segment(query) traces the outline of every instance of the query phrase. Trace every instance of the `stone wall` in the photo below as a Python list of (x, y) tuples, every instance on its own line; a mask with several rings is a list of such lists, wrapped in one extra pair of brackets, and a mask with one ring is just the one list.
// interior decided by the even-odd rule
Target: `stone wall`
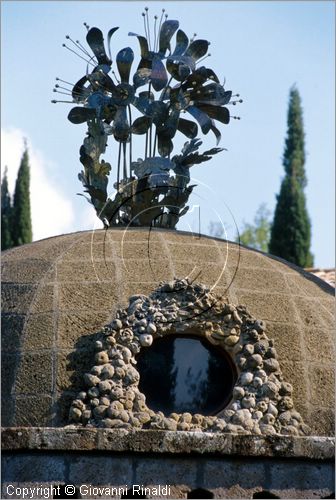
[[(36, 489), (62, 485), (74, 485), (81, 494), (81, 498), (122, 498), (122, 493), (134, 485), (150, 488), (146, 498), (296, 498), (333, 498), (334, 484), (334, 443), (332, 438), (285, 437), (273, 436), (265, 437), (218, 435), (202, 433), (155, 431), (133, 431), (93, 429), (75, 429), (70, 427), (63, 429), (6, 429), (3, 434), (2, 473), (2, 498), (12, 498), (16, 488), (35, 488), (33, 498), (42, 498), (41, 491), (39, 496)], [(113, 488), (123, 488), (118, 496)], [(169, 485), (169, 491), (161, 490)]]

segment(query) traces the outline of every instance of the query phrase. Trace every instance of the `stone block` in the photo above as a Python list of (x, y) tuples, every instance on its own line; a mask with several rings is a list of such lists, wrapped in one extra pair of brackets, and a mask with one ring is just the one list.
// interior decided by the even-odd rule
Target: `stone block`
[(83, 377), (84, 373), (89, 372), (94, 364), (94, 344), (92, 350), (82, 349), (58, 352), (56, 360), (57, 367), (56, 386), (59, 391), (65, 390), (70, 391), (78, 391), (85, 388)]
[(39, 395), (37, 396), (17, 396), (15, 400), (15, 412), (14, 425), (23, 427), (30, 426), (50, 426), (52, 422), (52, 398), (49, 396)]
[(37, 290), (30, 308), (30, 313), (41, 313), (53, 311), (55, 306), (54, 301), (54, 285), (40, 285)]
[(89, 455), (85, 456), (74, 456), (70, 462), (69, 476), (74, 484), (123, 486), (132, 484), (132, 466), (131, 459), (127, 457), (117, 456), (108, 456)]
[(46, 483), (53, 484), (59, 481), (64, 481), (65, 473), (65, 461), (62, 456), (50, 453), (40, 453), (36, 454), (20, 454), (12, 456), (7, 460), (5, 466), (2, 470), (2, 478), (4, 482), (12, 483), (35, 483), (35, 487), (39, 483)]
[(24, 314), (30, 307), (35, 294), (37, 289), (36, 285), (7, 283), (2, 286), (1, 290), (2, 312), (5, 313), (9, 313)]
[(52, 262), (47, 260), (30, 258), (26, 259), (6, 262), (6, 259), (2, 264), (2, 282), (14, 282), (22, 284), (27, 283), (36, 283), (43, 279), (48, 279), (48, 281), (53, 281), (54, 274)]
[(333, 363), (335, 359), (335, 350), (334, 345), (332, 341), (334, 335), (334, 331), (330, 331), (319, 328), (320, 329), (305, 329), (304, 336), (305, 348), (306, 346), (307, 359), (313, 362), (319, 359), (323, 359), (323, 363)]
[(14, 351), (20, 348), (21, 346), (23, 328), (25, 321), (26, 317), (24, 315), (3, 313), (1, 316), (1, 346), (2, 352), (9, 351)]
[(197, 482), (198, 480), (197, 475), (200, 462), (204, 463), (202, 458), (195, 459), (190, 457), (186, 458), (171, 458), (167, 457), (158, 461), (157, 459), (148, 457), (142, 457), (137, 460), (134, 458), (135, 470), (135, 479), (134, 484), (143, 484), (147, 486), (169, 485), (174, 486), (196, 488)]
[(63, 349), (87, 348), (91, 349), (94, 343), (94, 336), (108, 321), (112, 311), (104, 312), (89, 311), (85, 310), (84, 311), (64, 312), (60, 313), (59, 315), (57, 327), (57, 333), (58, 345)]
[(291, 298), (287, 294), (269, 293), (269, 291), (263, 291), (247, 292), (236, 289), (236, 292), (239, 303), (246, 305), (250, 313), (257, 318), (268, 321), (281, 322), (291, 322), (295, 316), (295, 310)]
[(40, 394), (51, 393), (52, 387), (52, 354), (50, 350), (46, 352), (36, 352), (22, 353), (19, 366), (18, 367), (15, 385), (15, 394)]
[(23, 349), (31, 350), (43, 348), (44, 349), (50, 349), (53, 345), (55, 335), (54, 328), (54, 316), (52, 311), (47, 313), (31, 314), (28, 317), (26, 325), (22, 345), (23, 343)]
[(335, 393), (335, 369), (333, 364), (329, 365), (329, 368), (324, 361), (324, 366), (319, 366), (313, 365), (309, 366), (309, 381), (311, 398), (310, 402), (315, 405), (319, 405), (322, 407), (334, 407), (334, 401), (333, 397)]
[(333, 315), (328, 311), (324, 311), (321, 307), (317, 299), (311, 298), (295, 297), (294, 299), (296, 306), (296, 310), (299, 317), (304, 327), (309, 329), (314, 328), (318, 329), (321, 328), (321, 323), (325, 325), (325, 328), (332, 329), (334, 324)]
[(70, 310), (74, 311), (87, 309), (93, 311), (100, 311), (103, 305), (105, 310), (113, 309), (118, 301), (119, 295), (115, 283), (103, 283), (61, 283), (59, 286), (59, 307), (61, 311), (65, 311)]
[(57, 282), (67, 282), (71, 283), (80, 282), (93, 282), (108, 281), (110, 280), (115, 281), (115, 275), (116, 277), (115, 268), (116, 264), (110, 260), (98, 260), (92, 261), (74, 262), (66, 260), (61, 260), (57, 265)]
[(322, 408), (318, 406), (313, 406), (313, 404), (310, 408), (309, 424), (312, 430), (312, 434), (319, 436), (335, 436), (335, 413), (334, 408)]
[(294, 322), (290, 323), (281, 323), (269, 321), (266, 324), (266, 333), (269, 339), (274, 340), (274, 346), (278, 354), (280, 365), (282, 361), (291, 360), (295, 362), (304, 360), (304, 353), (302, 343), (302, 338), (300, 326)]
[(147, 281), (151, 282), (170, 281), (174, 278), (174, 271), (170, 261), (166, 259), (160, 260), (157, 255), (153, 256), (149, 251), (148, 257), (140, 260), (136, 259), (125, 259), (119, 263), (119, 271), (122, 277), (123, 281)]

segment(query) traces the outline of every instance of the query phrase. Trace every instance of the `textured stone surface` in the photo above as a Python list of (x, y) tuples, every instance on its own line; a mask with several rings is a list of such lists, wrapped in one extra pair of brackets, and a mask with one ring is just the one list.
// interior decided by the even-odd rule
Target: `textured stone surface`
[(81, 428), (72, 426), (61, 428), (36, 427), (32, 428), (3, 428), (2, 433), (2, 450), (8, 450), (78, 450), (87, 451), (94, 450), (121, 452), (132, 451), (146, 453), (175, 454), (179, 455), (184, 453), (197, 454), (233, 455), (313, 459), (320, 460), (332, 460), (335, 453), (335, 439), (330, 437), (267, 436), (233, 435), (222, 433), (217, 434), (200, 432), (177, 432), (158, 430), (141, 430)]
[[(45, 425), (50, 418), (55, 425), (63, 425), (60, 415), (67, 415), (69, 407), (61, 408), (62, 404), (70, 404), (70, 398), (62, 398), (62, 391), (73, 392), (71, 377), (73, 370), (71, 363), (64, 363), (64, 357), (89, 345), (89, 337), (114, 316), (117, 309), (126, 305), (130, 296), (138, 293), (149, 294), (156, 288), (161, 280), (168, 281), (176, 277), (181, 278), (189, 274), (192, 279), (214, 288), (213, 292), (224, 294), (231, 303), (244, 304), (252, 315), (266, 321), (268, 338), (274, 338), (280, 366), (285, 379), (293, 375), (294, 387), (294, 404), (314, 434), (333, 435), (334, 395), (331, 391), (331, 380), (334, 376), (333, 354), (334, 350), (333, 319), (333, 289), (317, 278), (276, 258), (223, 241), (174, 231), (154, 230), (148, 236), (148, 229), (140, 229), (85, 232), (52, 238), (4, 252), (2, 256), (3, 276), (2, 290), (4, 319), (3, 344), (7, 351), (3, 376), (3, 387), (7, 395), (2, 408), (4, 421), (16, 425)], [(36, 409), (31, 419), (29, 410), (24, 415), (21, 400), (25, 395), (43, 400), (40, 410)], [(24, 361), (28, 359), (44, 359), (44, 379), (37, 366), (38, 380), (34, 380), (34, 363), (30, 367)], [(90, 369), (83, 357), (82, 373)], [(45, 408), (47, 397), (50, 402), (50, 409)], [(19, 400), (21, 406), (16, 410)]]
[[(215, 498), (234, 498), (251, 499), (256, 492), (268, 491), (280, 498), (325, 498), (332, 494), (334, 486), (334, 467), (331, 461), (296, 459), (287, 461), (282, 458), (276, 458), (184, 455), (146, 454), (122, 453), (117, 454), (110, 451), (97, 453), (69, 452), (60, 453), (45, 450), (38, 452), (2, 452), (2, 498), (13, 498), (13, 488), (31, 488), (56, 486), (60, 484), (74, 484), (83, 498), (120, 498), (120, 494), (110, 493), (108, 488), (122, 488), (121, 493), (135, 485), (146, 488), (150, 488), (148, 498), (186, 498), (191, 491), (200, 488), (212, 493)], [(167, 494), (154, 493), (159, 486), (168, 486)], [(43, 498), (35, 494), (28, 498)], [(14, 498), (24, 498), (21, 494)]]

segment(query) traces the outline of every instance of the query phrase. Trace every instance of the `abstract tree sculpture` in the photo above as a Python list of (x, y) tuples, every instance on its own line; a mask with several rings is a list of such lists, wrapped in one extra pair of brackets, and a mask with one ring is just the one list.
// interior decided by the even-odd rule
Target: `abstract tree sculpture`
[[(226, 105), (241, 102), (221, 85), (217, 76), (212, 70), (198, 64), (207, 56), (209, 41), (190, 39), (179, 27), (178, 21), (168, 19), (163, 9), (160, 21), (154, 16), (154, 34), (150, 34), (148, 8), (143, 14), (145, 30), (145, 36), (129, 33), (137, 38), (140, 45), (141, 59), (131, 77), (134, 55), (130, 46), (118, 51), (115, 60), (118, 75), (112, 70), (111, 37), (118, 28), (112, 28), (107, 34), (109, 56), (105, 50), (103, 34), (98, 28), (85, 25), (88, 31), (86, 38), (93, 55), (86, 50), (80, 42), (67, 37), (80, 53), (63, 44), (67, 48), (87, 61), (86, 74), (70, 89), (57, 83), (53, 91), (70, 95), (77, 106), (71, 109), (68, 118), (74, 125), (87, 122), (88, 132), (80, 151), (80, 160), (84, 168), (78, 175), (89, 198), (105, 227), (120, 225), (155, 226), (174, 228), (180, 217), (188, 211), (187, 201), (195, 185), (190, 185), (190, 167), (208, 160), (224, 149), (215, 147), (202, 153), (198, 151), (202, 141), (197, 138), (199, 126), (203, 134), (214, 133), (217, 147), (222, 136), (214, 121), (229, 124), (230, 114)], [(109, 197), (107, 189), (111, 164), (100, 158), (106, 151), (108, 136), (112, 136), (118, 144), (116, 152), (116, 177), (114, 197)], [(133, 135), (144, 135), (144, 147), (143, 158), (133, 159)], [(179, 155), (173, 155), (173, 139), (178, 131), (188, 139)], [(66, 81), (56, 78), (57, 82), (68, 85)], [(193, 120), (183, 117), (187, 112)], [(176, 32), (174, 48), (172, 40)]]

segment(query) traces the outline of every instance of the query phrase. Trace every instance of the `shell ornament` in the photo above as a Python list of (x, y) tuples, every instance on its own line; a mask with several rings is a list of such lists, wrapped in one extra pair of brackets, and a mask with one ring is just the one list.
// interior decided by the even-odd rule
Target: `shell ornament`
[[(78, 41), (66, 35), (69, 45), (64, 42), (64, 47), (86, 61), (86, 72), (75, 85), (59, 78), (53, 91), (73, 97), (71, 101), (51, 101), (75, 103), (67, 118), (74, 124), (87, 123), (88, 131), (80, 150), (80, 160), (84, 168), (78, 176), (88, 197), (105, 227), (122, 225), (147, 226), (175, 228), (179, 218), (188, 211), (187, 201), (195, 185), (190, 185), (190, 167), (208, 160), (224, 149), (217, 147), (222, 137), (216, 121), (227, 125), (232, 117), (227, 106), (242, 102), (238, 95), (233, 96), (231, 91), (224, 88), (214, 71), (201, 64), (208, 56), (209, 41), (201, 39), (189, 38), (179, 27), (179, 21), (169, 19), (163, 8), (161, 18), (154, 16), (154, 26), (151, 34), (148, 11), (147, 7), (143, 15), (145, 36), (130, 32), (129, 36), (136, 37), (140, 46), (141, 61), (136, 65), (132, 48), (127, 47), (120, 50), (113, 61), (110, 45), (112, 36), (119, 28), (113, 27), (107, 34), (108, 56), (106, 52), (103, 34), (100, 29), (84, 24), (87, 30), (86, 41), (93, 55)], [(106, 151), (108, 136), (112, 136), (118, 145), (115, 149), (116, 177), (113, 197), (108, 192), (108, 179), (112, 168), (111, 163), (100, 158)], [(198, 138), (199, 128), (203, 135), (213, 132), (217, 146), (200, 154), (199, 149), (203, 142)], [(178, 131), (188, 139), (180, 153), (173, 155), (174, 146), (173, 141)], [(142, 136), (143, 157), (135, 160), (133, 156), (134, 136)]]

